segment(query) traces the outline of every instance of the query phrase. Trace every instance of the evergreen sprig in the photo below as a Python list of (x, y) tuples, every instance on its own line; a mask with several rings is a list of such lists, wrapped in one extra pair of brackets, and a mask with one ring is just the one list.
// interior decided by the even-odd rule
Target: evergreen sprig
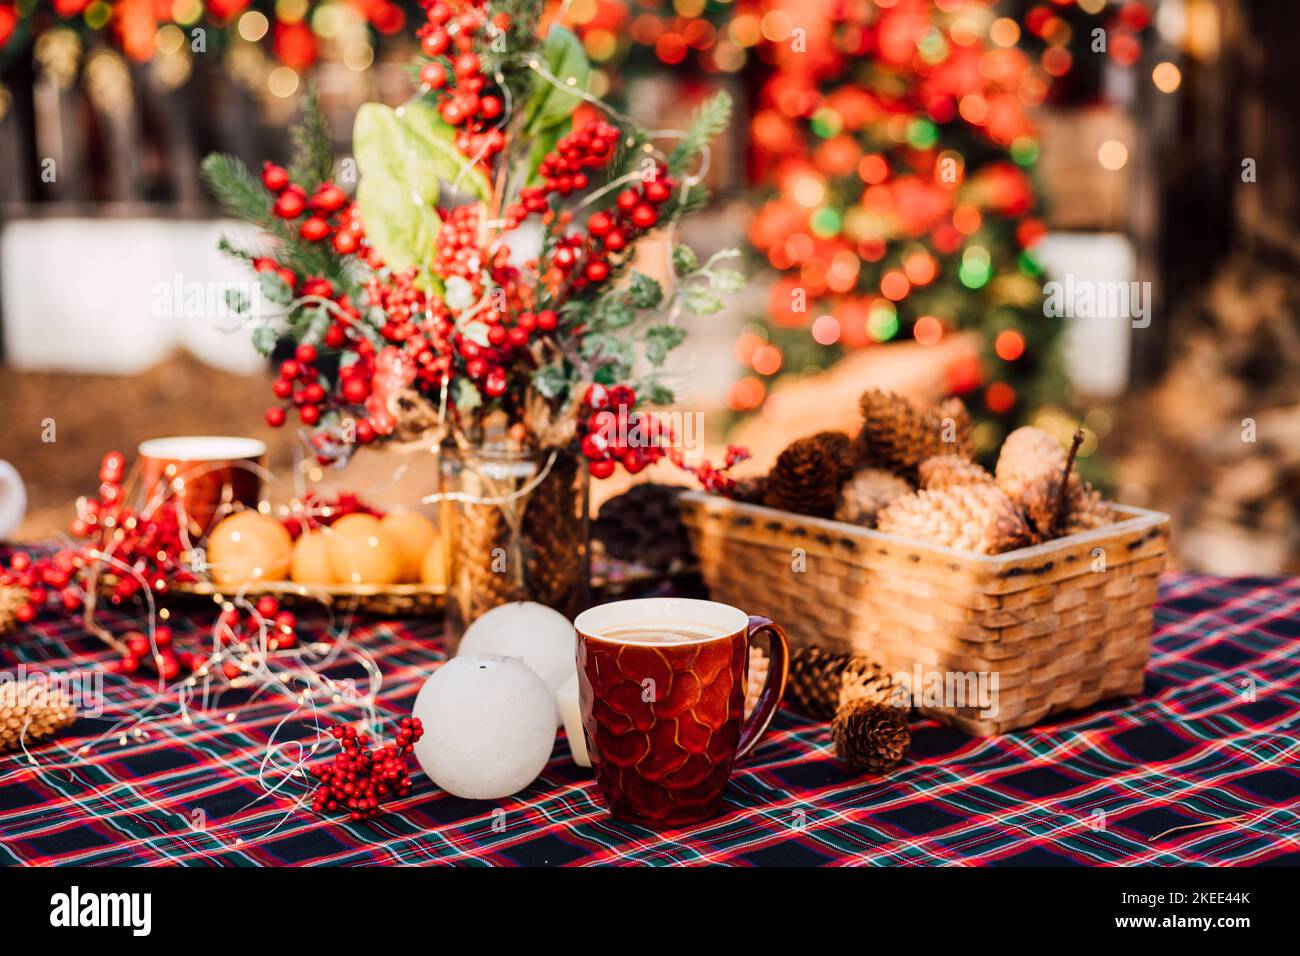
[(332, 142), (320, 102), (318, 91), (310, 85), (304, 94), (301, 119), (291, 128), (291, 137), (294, 147), (294, 155), (289, 171), (292, 180), (302, 186), (309, 196), (323, 183), (332, 180), (334, 159)]
[(685, 136), (669, 155), (667, 164), (671, 175), (681, 176), (710, 143), (725, 131), (731, 123), (733, 108), (731, 97), (726, 92), (719, 92), (704, 102), (695, 113)]

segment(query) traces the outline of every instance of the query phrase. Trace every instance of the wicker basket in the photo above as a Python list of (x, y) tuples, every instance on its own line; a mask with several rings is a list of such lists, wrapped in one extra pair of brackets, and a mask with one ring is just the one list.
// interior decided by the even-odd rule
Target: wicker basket
[[(1158, 577), (1165, 565), (1169, 520), (1166, 514), (1116, 506), (1125, 517), (1111, 526), (995, 556), (969, 554), (839, 522), (806, 517), (697, 492), (682, 494), (680, 511), (693, 539), (704, 579), (713, 598), (781, 622), (794, 646), (813, 644), (867, 654), (904, 680), (922, 711), (979, 736), (1032, 725), (1053, 714), (1140, 691), (1149, 650)], [(978, 692), (991, 689), (991, 700)]]

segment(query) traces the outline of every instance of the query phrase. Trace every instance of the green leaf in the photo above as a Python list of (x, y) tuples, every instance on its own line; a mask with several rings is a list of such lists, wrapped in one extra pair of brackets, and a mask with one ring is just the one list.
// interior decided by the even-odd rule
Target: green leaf
[[(570, 31), (553, 23), (549, 28), (541, 53), (541, 60), (552, 76), (566, 86), (586, 92), (589, 85), (591, 70), (582, 42)], [(545, 129), (570, 117), (581, 101), (579, 96), (555, 85), (539, 73), (535, 73), (533, 89), (525, 108), (525, 128), (535, 132)], [(576, 80), (574, 84), (567, 84), (570, 78)]]
[(397, 270), (427, 265), (442, 221), (434, 209), (444, 181), (481, 199), (490, 195), (490, 187), (482, 171), (469, 165), (455, 148), (454, 132), (430, 105), (417, 100), (409, 102), (396, 111), (377, 103), (364, 104), (358, 111), (353, 132), (353, 147), (360, 177), (356, 196), (369, 239), (390, 267)]
[(630, 365), (635, 357), (631, 345), (623, 339), (607, 333), (592, 331), (583, 337), (581, 351), (583, 357), (591, 361), (616, 363), (622, 365)]
[(663, 289), (655, 279), (638, 272), (632, 272), (628, 298), (632, 306), (638, 309), (648, 309), (657, 307), (663, 300)]
[(477, 387), (469, 379), (462, 377), (455, 380), (454, 389), (454, 403), (459, 411), (470, 411), (482, 405), (482, 397)]
[(562, 396), (570, 385), (569, 380), (563, 367), (558, 365), (549, 365), (539, 368), (534, 372), (532, 381), (535, 388), (544, 398), (553, 399)]
[(278, 335), (275, 329), (270, 326), (262, 325), (254, 329), (251, 337), (253, 346), (259, 354), (270, 357), (278, 341)]
[(745, 285), (745, 279), (743, 274), (735, 270), (725, 269), (712, 270), (709, 277), (710, 285), (715, 290), (727, 292), (739, 290)]
[(639, 391), (650, 405), (659, 406), (664, 406), (673, 404), (677, 398), (671, 389), (659, 382), (652, 381), (642, 387)]
[(686, 335), (685, 329), (675, 325), (656, 325), (647, 330), (645, 338), (645, 347), (647, 360), (654, 366), (659, 366), (663, 364), (670, 351), (682, 343)]
[(433, 207), (439, 195), (439, 177), (434, 164), (421, 155), (416, 138), (407, 131), (395, 112), (382, 104), (366, 103), (358, 111), (354, 125), (353, 146), (360, 177), (356, 195), (369, 242), (376, 247), (388, 265), (396, 271), (424, 265), (432, 252), (441, 221)]
[(697, 315), (704, 315), (716, 313), (723, 308), (723, 301), (705, 286), (699, 285), (691, 285), (684, 288), (682, 293), (684, 306), (691, 313)]
[(263, 297), (274, 305), (287, 305), (291, 302), (293, 297), (292, 290), (276, 271), (266, 271), (258, 274), (259, 286)]
[(631, 324), (635, 319), (636, 315), (635, 311), (622, 295), (618, 295), (607, 298), (600, 303), (595, 312), (596, 321), (602, 327), (609, 330), (616, 330), (624, 328)]
[(698, 268), (699, 262), (697, 254), (691, 247), (684, 244), (678, 244), (673, 247), (672, 254), (672, 262), (675, 274), (681, 277)]
[(403, 128), (414, 140), (434, 169), (435, 175), (458, 192), (467, 193), (477, 199), (486, 201), (491, 195), (491, 186), (486, 175), (478, 165), (470, 163), (455, 146), (456, 130), (444, 121), (437, 110), (430, 103), (417, 99), (409, 101), (396, 111)]

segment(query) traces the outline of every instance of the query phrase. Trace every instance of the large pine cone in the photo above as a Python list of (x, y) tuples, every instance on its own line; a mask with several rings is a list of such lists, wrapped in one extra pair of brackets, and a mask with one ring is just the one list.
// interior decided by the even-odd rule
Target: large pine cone
[(20, 748), (26, 742), (35, 742), (51, 735), (76, 721), (76, 709), (64, 693), (55, 691), (43, 681), (0, 682), (0, 752)]
[(920, 462), (937, 455), (954, 454), (969, 458), (972, 449), (970, 416), (959, 399), (949, 399), (936, 408), (922, 410), (902, 396), (871, 388), (860, 397), (859, 406), (865, 419), (857, 441), (857, 453), (860, 464), (884, 468), (915, 482)]
[(941, 455), (924, 460), (919, 467), (919, 485), (921, 489), (942, 490), (959, 485), (994, 484), (994, 477), (979, 464), (957, 455)]
[(842, 490), (840, 503), (835, 516), (838, 520), (874, 528), (877, 515), (882, 507), (912, 491), (911, 486), (903, 479), (887, 471), (877, 468), (866, 468), (859, 471)]
[(660, 572), (666, 572), (676, 563), (690, 561), (692, 550), (689, 534), (680, 517), (679, 501), (683, 487), (649, 482), (633, 486), (627, 491), (606, 501), (601, 507), (592, 527), (592, 537), (603, 543), (606, 553), (618, 560), (639, 564)]
[(791, 651), (785, 698), (796, 710), (811, 718), (825, 721), (833, 718), (838, 707), (843, 673), (850, 659), (848, 654), (831, 652), (815, 646), (803, 646)]
[(852, 440), (846, 433), (837, 431), (823, 431), (812, 436), (810, 440), (819, 446), (837, 466), (837, 480), (841, 485), (851, 478), (855, 469), (855, 454)]
[(769, 507), (817, 517), (828, 518), (833, 516), (838, 505), (842, 471), (842, 464), (834, 450), (816, 436), (795, 441), (782, 452), (767, 478), (763, 503)]
[(878, 704), (866, 699), (851, 701), (839, 710), (832, 724), (832, 734), (837, 754), (857, 770), (873, 773), (885, 772), (899, 765), (904, 758), (910, 745), (910, 732), (906, 710)]
[(1059, 500), (1061, 476), (1068, 463), (1068, 453), (1048, 432), (1027, 425), (1012, 432), (1003, 444), (996, 467), (996, 482), (1024, 511), (1039, 537), (1046, 539), (1104, 526), (1115, 521), (1115, 514), (1091, 486), (1074, 471), (1070, 470), (1064, 505)]
[(893, 502), (881, 511), (877, 519), (877, 530), (910, 539), (981, 554), (997, 554), (1035, 543), (1037, 538), (1017, 507), (1002, 490), (994, 485), (958, 485), (942, 490), (922, 490)]
[(901, 689), (880, 665), (862, 655), (853, 655), (846, 663), (840, 677), (840, 689), (837, 710), (852, 702), (862, 700), (882, 706), (898, 706)]

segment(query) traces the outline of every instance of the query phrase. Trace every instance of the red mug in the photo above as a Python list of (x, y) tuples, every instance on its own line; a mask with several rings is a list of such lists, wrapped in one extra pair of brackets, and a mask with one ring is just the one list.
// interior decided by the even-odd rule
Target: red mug
[[(613, 816), (652, 826), (669, 827), (706, 820), (720, 811), (724, 790), (735, 761), (749, 752), (769, 725), (779, 705), (787, 677), (788, 644), (782, 629), (771, 621), (716, 602), (678, 598), (655, 598), (614, 602), (589, 609), (576, 618), (579, 702), (586, 740), (599, 791)], [(767, 679), (751, 716), (744, 718), (750, 642), (764, 633), (770, 642), (770, 663)]]
[(195, 538), (201, 537), (218, 518), (237, 507), (257, 508), (261, 492), (267, 445), (258, 439), (220, 436), (177, 436), (147, 440), (137, 447), (146, 502), (151, 504), (165, 501), (177, 503), (187, 520), (189, 533)]

